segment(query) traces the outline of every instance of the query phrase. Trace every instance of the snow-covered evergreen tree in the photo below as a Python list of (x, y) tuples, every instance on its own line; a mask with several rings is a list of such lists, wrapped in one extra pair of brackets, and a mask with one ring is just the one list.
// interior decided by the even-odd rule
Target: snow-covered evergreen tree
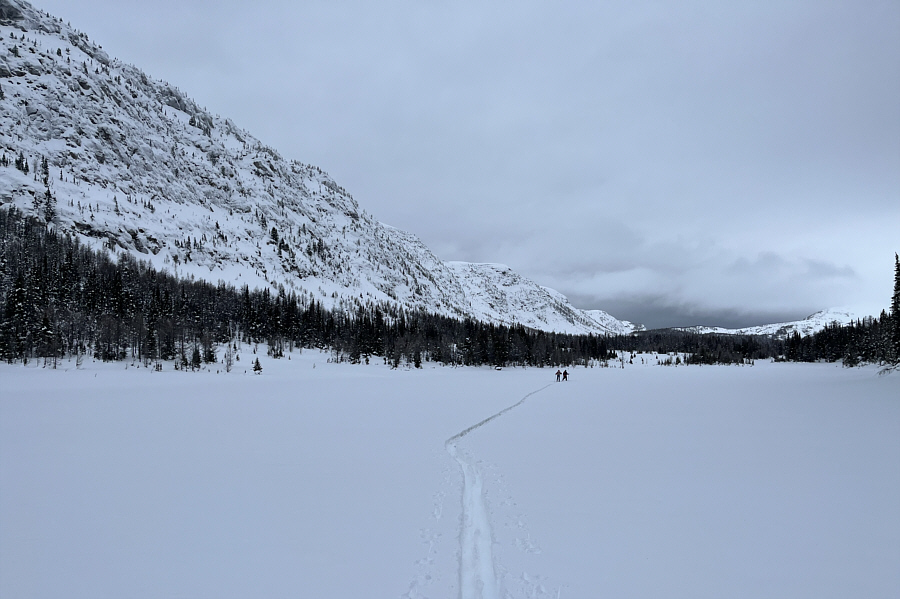
[(895, 252), (895, 264), (894, 287), (891, 305), (891, 334), (893, 357), (893, 363), (900, 363), (900, 256)]

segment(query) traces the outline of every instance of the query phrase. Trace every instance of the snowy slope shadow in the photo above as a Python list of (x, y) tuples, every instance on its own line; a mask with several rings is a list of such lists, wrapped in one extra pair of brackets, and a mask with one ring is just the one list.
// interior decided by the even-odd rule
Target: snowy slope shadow
[(459, 570), (460, 599), (501, 599), (500, 586), (497, 577), (492, 548), (493, 538), (490, 516), (487, 508), (482, 474), (475, 464), (467, 462), (457, 450), (457, 442), (466, 435), (524, 403), (526, 399), (552, 385), (552, 383), (526, 395), (518, 402), (464, 430), (445, 441), (446, 450), (460, 466), (463, 477), (462, 500), (462, 515), (459, 537), (460, 541)]

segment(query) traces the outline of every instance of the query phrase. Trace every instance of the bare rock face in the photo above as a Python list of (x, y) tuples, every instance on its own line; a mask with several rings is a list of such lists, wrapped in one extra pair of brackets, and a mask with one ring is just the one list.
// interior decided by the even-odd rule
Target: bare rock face
[(8, 0), (0, 0), (0, 24), (8, 25), (23, 19), (22, 13), (17, 6), (13, 4)]

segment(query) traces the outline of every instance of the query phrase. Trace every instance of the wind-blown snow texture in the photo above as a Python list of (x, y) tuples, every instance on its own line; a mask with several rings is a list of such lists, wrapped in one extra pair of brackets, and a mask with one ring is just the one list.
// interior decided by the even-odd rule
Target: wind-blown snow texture
[[(90, 244), (127, 252), (177, 274), (252, 287), (277, 286), (314, 296), (326, 305), (351, 308), (358, 303), (380, 301), (455, 316), (471, 316), (485, 321), (566, 332), (623, 333), (635, 328), (600, 311), (586, 312), (574, 308), (563, 295), (542, 287), (500, 266), (441, 262), (417, 237), (385, 225), (361, 209), (351, 195), (318, 167), (286, 159), (225, 118), (210, 113), (176, 89), (110, 57), (82, 33), (18, 0), (0, 0), (0, 85), (6, 98), (0, 101), (0, 149), (12, 163), (21, 152), (30, 166), (28, 175), (11, 166), (0, 169), (0, 202), (45, 217), (47, 189), (55, 200), (52, 221), (59, 230), (71, 232)], [(40, 169), (44, 157), (50, 172)]]

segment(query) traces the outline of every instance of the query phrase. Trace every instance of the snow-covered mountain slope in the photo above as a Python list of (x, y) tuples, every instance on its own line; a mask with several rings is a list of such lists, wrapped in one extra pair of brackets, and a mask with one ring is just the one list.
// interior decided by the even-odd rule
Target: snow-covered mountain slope
[(619, 320), (604, 311), (595, 309), (596, 310), (584, 310), (583, 312), (600, 326), (608, 330), (614, 334), (626, 335), (635, 332), (647, 330), (644, 325), (634, 323), (624, 320)]
[(598, 332), (613, 334), (631, 333), (636, 328), (631, 323), (620, 321), (599, 310), (585, 311), (573, 307), (564, 295), (555, 290), (538, 285), (502, 264), (455, 262), (444, 263), (461, 283), (469, 304), (470, 313), (480, 319), (508, 324), (518, 323), (534, 329), (561, 331), (575, 333)]
[(829, 309), (814, 313), (802, 320), (783, 323), (779, 323), (736, 329), (729, 329), (717, 327), (698, 326), (679, 328), (681, 330), (703, 334), (711, 334), (770, 335), (782, 339), (797, 333), (801, 336), (811, 335), (822, 330), (828, 325), (836, 322), (843, 325), (857, 320), (858, 316), (847, 311), (839, 309)]
[(564, 297), (503, 268), (442, 262), (416, 237), (381, 223), (361, 209), (351, 195), (318, 167), (285, 159), (228, 119), (210, 113), (176, 89), (110, 57), (83, 34), (21, 0), (0, 0), (0, 204), (32, 213), (96, 247), (103, 246), (114, 252), (127, 252), (177, 274), (253, 287), (269, 286), (312, 296), (326, 305), (351, 309), (364, 302), (380, 302), (455, 316), (473, 316), (486, 321), (577, 333), (625, 332), (631, 327), (603, 313), (588, 313), (572, 307)]

